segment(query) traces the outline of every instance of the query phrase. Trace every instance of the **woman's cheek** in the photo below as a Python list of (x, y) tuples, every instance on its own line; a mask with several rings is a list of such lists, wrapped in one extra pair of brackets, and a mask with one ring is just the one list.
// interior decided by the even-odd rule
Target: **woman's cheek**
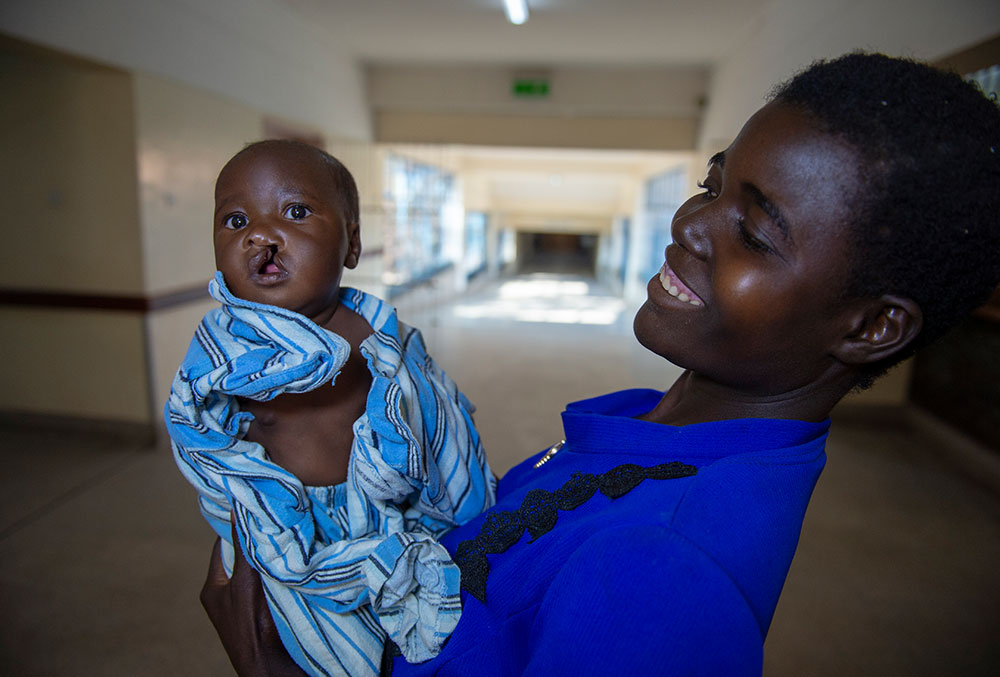
[(736, 269), (721, 274), (717, 269), (714, 287), (714, 301), (718, 308), (720, 314), (727, 318), (726, 324), (749, 330), (754, 326), (766, 324), (769, 318), (774, 318), (783, 311), (783, 302), (779, 288), (767, 283), (756, 269)]

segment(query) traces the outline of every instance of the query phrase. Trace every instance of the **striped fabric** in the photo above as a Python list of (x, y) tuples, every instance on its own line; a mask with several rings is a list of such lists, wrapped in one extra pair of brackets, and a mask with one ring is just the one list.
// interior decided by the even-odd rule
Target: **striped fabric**
[(340, 302), (363, 316), (376, 331), (360, 345), (373, 377), (365, 414), (353, 424), (354, 440), (346, 482), (333, 487), (308, 487), (271, 461), (261, 445), (243, 439), (253, 416), (239, 409), (236, 396), (265, 401), (283, 393), (305, 392), (332, 382), (350, 354), (347, 342), (293, 311), (239, 300), (228, 291), (219, 272), (208, 289), (223, 305), (204, 316), (174, 381), (164, 414), (179, 469), (198, 491), (202, 514), (223, 541), (223, 562), (230, 572), (233, 560), (230, 515), (235, 515), (236, 531), (247, 560), (261, 573), (268, 602), (283, 641), (297, 663), (310, 674), (377, 674), (386, 633), (411, 662), (434, 657), (461, 615), (458, 569), (435, 537), (480, 513), (495, 502), (495, 484), (471, 416), (474, 407), (427, 354), (420, 333), (397, 320), (394, 309), (375, 297), (344, 287)]

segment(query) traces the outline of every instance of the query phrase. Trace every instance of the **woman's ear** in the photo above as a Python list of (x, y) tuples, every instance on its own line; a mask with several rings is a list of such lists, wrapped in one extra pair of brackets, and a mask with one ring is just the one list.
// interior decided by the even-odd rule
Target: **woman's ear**
[(359, 224), (350, 224), (347, 229), (348, 237), (348, 251), (344, 263), (345, 268), (352, 269), (358, 265), (362, 249), (360, 235), (360, 228)]
[(886, 295), (879, 298), (861, 301), (853, 309), (851, 318), (851, 330), (847, 336), (843, 337), (833, 351), (833, 356), (842, 362), (851, 365), (869, 364), (880, 361), (902, 350), (914, 340), (922, 328), (922, 313), (920, 307), (910, 299), (893, 295)]

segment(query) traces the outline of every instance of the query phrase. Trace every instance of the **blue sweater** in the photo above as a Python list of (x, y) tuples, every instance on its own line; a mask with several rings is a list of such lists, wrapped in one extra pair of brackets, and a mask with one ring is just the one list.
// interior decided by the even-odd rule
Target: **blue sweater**
[[(830, 424), (768, 419), (733, 420), (677, 427), (649, 423), (632, 418), (653, 408), (663, 394), (652, 390), (628, 390), (570, 404), (563, 414), (566, 444), (544, 464), (536, 469), (537, 455), (509, 471), (499, 484), (497, 505), (482, 516), (445, 535), (442, 542), (463, 566), (463, 617), (438, 658), (415, 666), (396, 657), (393, 675), (545, 675), (672, 674), (737, 675), (762, 673), (762, 646), (797, 543), (808, 501), (825, 461), (824, 445)], [(652, 478), (641, 479), (632, 489), (605, 492), (609, 470), (625, 464), (666, 469)], [(461, 553), (485, 553), (486, 567), (462, 564)], [(551, 524), (553, 497), (557, 504), (555, 524)], [(574, 473), (579, 473), (570, 489), (564, 487)]]

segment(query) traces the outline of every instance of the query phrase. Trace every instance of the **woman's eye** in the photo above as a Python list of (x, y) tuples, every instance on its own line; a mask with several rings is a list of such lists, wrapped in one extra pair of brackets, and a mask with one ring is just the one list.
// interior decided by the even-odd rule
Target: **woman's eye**
[(223, 224), (226, 228), (233, 229), (240, 229), (248, 225), (248, 218), (243, 214), (232, 214), (224, 220)]
[(707, 185), (707, 183), (702, 181), (698, 181), (696, 185), (704, 191), (703, 196), (709, 198), (714, 198), (718, 196), (717, 192), (714, 189)]
[(738, 234), (742, 243), (748, 250), (761, 253), (772, 253), (773, 249), (764, 241), (755, 236), (746, 226), (745, 219), (739, 218), (737, 221)]
[(299, 220), (306, 218), (311, 212), (307, 206), (299, 204), (295, 204), (288, 207), (285, 212), (287, 217), (292, 219)]

